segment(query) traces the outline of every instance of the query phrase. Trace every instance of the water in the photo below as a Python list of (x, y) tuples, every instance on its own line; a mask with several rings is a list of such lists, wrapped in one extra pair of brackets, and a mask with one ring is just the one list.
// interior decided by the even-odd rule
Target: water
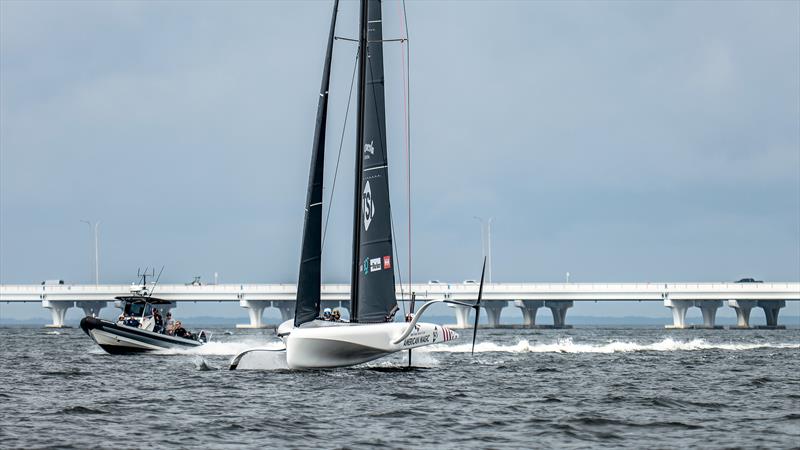
[(546, 330), (481, 330), (474, 358), (463, 332), (461, 343), (413, 353), (418, 369), (404, 371), (405, 355), (354, 368), (319, 371), (227, 371), (227, 363), (237, 351), (275, 341), (267, 330), (236, 330), (232, 336), (214, 329), (219, 341), (199, 349), (132, 356), (107, 356), (78, 329), (59, 330), (0, 328), (0, 445), (4, 448), (309, 448), (371, 448), (382, 446), (391, 448), (670, 447), (797, 447), (800, 442), (800, 330), (749, 331), (707, 330), (668, 331), (654, 328)]

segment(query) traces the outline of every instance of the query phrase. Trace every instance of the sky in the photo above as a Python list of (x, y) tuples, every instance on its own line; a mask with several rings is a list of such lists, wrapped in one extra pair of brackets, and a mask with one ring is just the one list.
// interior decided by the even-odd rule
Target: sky
[[(684, 2), (408, 1), (412, 278), (418, 282), (436, 279), (456, 282), (479, 277), (482, 250), (480, 217), (492, 220), (492, 277), (495, 282), (563, 281), (568, 271), (573, 282), (732, 281), (746, 276), (769, 281), (800, 281), (800, 2)], [(5, 1), (0, 2), (0, 283), (35, 283), (51, 278), (79, 284), (93, 281), (93, 236), (84, 220), (99, 221), (100, 282), (133, 282), (138, 267), (165, 267), (162, 282), (212, 281), (265, 283), (296, 282), (307, 177), (319, 87), (332, 3), (327, 1), (141, 2)], [(349, 281), (355, 115), (344, 125), (355, 52), (354, 44), (341, 39), (335, 43), (326, 165), (326, 197), (331, 208), (324, 254), (324, 281)], [(403, 45), (386, 42), (387, 122), (393, 214), (403, 280), (408, 281), (408, 170), (404, 141)], [(384, 38), (403, 37), (400, 2), (384, 2)], [(342, 1), (336, 35), (355, 38), (357, 2)], [(335, 191), (331, 186), (341, 140), (343, 144)], [(670, 314), (663, 306), (648, 304), (643, 313)], [(616, 305), (603, 310), (624, 315), (627, 305)]]

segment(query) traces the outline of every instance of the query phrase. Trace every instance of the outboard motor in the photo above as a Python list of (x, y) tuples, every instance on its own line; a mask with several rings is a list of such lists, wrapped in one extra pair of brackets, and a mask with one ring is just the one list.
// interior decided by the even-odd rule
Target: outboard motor
[(202, 330), (198, 333), (197, 337), (197, 341), (205, 344), (209, 342), (211, 338), (212, 333)]

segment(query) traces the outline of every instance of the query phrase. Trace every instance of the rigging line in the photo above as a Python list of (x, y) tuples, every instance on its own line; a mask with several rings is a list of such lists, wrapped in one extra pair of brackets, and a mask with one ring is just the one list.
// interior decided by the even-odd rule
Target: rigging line
[(341, 134), (336, 165), (334, 172), (334, 177), (332, 181), (331, 192), (329, 197), (328, 208), (326, 215), (325, 225), (323, 230), (323, 234), (321, 246), (321, 250), (323, 250), (325, 245), (329, 219), (333, 203), (332, 204), (337, 179), (340, 160), (342, 154), (343, 142), (346, 132), (347, 120), (349, 116), (349, 112), (352, 99), (352, 95), (358, 64), (358, 51), (356, 51), (356, 55), (349, 93), (345, 116)]
[[(411, 159), (410, 136), (410, 45), (407, 21), (406, 4), (405, 0), (402, 0), (401, 22), (405, 35), (405, 40), (401, 42), (401, 56), (403, 75), (404, 103), (405, 114), (404, 116), (407, 172), (407, 183), (408, 231), (408, 270), (409, 292), (411, 291), (412, 277), (412, 208), (411, 185)], [(406, 49), (404, 55), (402, 49)]]
[(395, 232), (394, 228), (393, 217), (390, 216), (391, 226), (391, 233), (393, 237), (392, 244), (394, 248), (395, 258), (395, 266), (399, 268), (396, 272), (398, 277), (401, 291), (401, 302), (403, 311), (403, 315), (404, 321), (407, 314), (406, 309), (405, 302), (402, 300), (404, 296), (404, 288), (403, 286), (401, 270), (399, 270), (400, 265), (399, 261), (397, 257), (398, 253), (396, 239), (394, 239)]

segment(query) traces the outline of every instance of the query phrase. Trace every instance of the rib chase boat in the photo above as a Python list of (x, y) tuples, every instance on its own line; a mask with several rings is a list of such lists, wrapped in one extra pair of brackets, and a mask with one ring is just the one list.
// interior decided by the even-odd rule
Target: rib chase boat
[(115, 297), (123, 308), (123, 316), (128, 319), (114, 322), (90, 316), (83, 318), (80, 323), (80, 328), (88, 335), (104, 350), (111, 354), (126, 354), (168, 349), (175, 349), (199, 347), (207, 342), (210, 335), (204, 331), (200, 331), (197, 335), (189, 334), (185, 337), (174, 336), (156, 330), (156, 322), (153, 316), (153, 308), (171, 303), (165, 300), (143, 295)]

